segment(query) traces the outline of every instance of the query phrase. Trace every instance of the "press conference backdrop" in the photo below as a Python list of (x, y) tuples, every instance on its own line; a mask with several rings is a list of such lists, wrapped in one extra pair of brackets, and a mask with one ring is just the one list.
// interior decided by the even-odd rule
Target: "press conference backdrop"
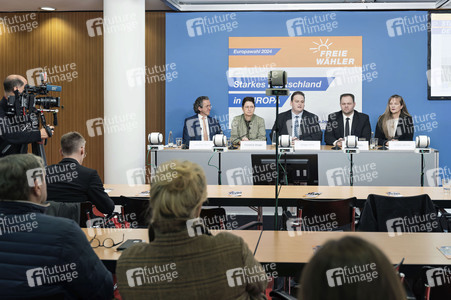
[[(415, 135), (426, 134), (431, 137), (432, 147), (440, 150), (440, 166), (449, 172), (451, 162), (449, 129), (451, 124), (449, 116), (451, 103), (447, 101), (427, 101), (427, 74), (428, 28), (426, 11), (356, 12), (224, 12), (166, 13), (166, 63), (173, 63), (177, 65), (178, 78), (166, 83), (166, 136), (171, 130), (175, 137), (182, 137), (183, 119), (194, 114), (192, 107), (194, 100), (201, 95), (209, 96), (212, 103), (211, 115), (218, 119), (226, 134), (230, 135), (229, 124), (229, 81), (227, 76), (229, 67), (229, 38), (236, 37), (276, 37), (331, 37), (335, 36), (362, 37), (362, 68), (361, 72), (362, 90), (362, 110), (369, 115), (372, 128), (374, 132), (378, 116), (384, 112), (389, 97), (395, 93), (403, 96), (415, 123)], [(307, 91), (305, 109), (318, 114), (317, 108), (327, 104), (327, 111), (331, 112), (340, 110), (338, 95), (325, 93), (318, 98), (319, 92)], [(349, 81), (355, 80), (359, 84), (354, 74), (349, 74)], [(281, 48), (275, 41), (270, 48)], [(250, 48), (248, 42), (244, 43), (242, 48)], [(291, 53), (287, 60), (297, 58)], [(250, 61), (248, 67), (263, 67), (256, 66)], [(255, 113), (259, 114), (261, 109), (257, 106)], [(281, 97), (281, 102), (285, 103), (286, 97)], [(343, 84), (350, 84), (344, 80)]]

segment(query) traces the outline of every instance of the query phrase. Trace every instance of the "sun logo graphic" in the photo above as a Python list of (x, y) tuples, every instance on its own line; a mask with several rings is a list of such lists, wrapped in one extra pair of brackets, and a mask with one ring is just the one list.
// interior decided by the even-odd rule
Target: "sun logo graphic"
[(334, 43), (330, 42), (329, 44), (329, 39), (326, 39), (323, 43), (323, 41), (321, 38), (319, 43), (315, 42), (312, 43), (316, 45), (317, 46), (310, 48), (309, 49), (314, 53), (320, 52), (322, 51), (329, 50), (329, 47)]

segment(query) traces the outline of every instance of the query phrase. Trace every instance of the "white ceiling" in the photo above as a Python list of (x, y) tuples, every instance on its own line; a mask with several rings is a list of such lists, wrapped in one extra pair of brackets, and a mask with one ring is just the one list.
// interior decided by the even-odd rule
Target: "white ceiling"
[[(103, 0), (0, 0), (0, 11), (4, 12), (21, 11), (40, 11), (39, 7), (45, 6), (55, 7), (58, 11), (103, 11)], [(145, 0), (146, 4), (146, 10), (152, 10), (156, 11), (163, 10), (172, 10), (163, 1), (159, 0)]]
[[(385, 10), (434, 9), (441, 6), (441, 8), (449, 8), (451, 0), (280, 0), (276, 1), (272, 0), (145, 0), (146, 4), (146, 10), (161, 11), (173, 11), (173, 7), (176, 11), (238, 11), (242, 10), (249, 11), (275, 11), (280, 10), (284, 11), (295, 10)], [(103, 11), (103, 1), (109, 0), (0, 0), (0, 11), (4, 12), (23, 11), (39, 11), (39, 7), (46, 6), (54, 7), (59, 11)]]

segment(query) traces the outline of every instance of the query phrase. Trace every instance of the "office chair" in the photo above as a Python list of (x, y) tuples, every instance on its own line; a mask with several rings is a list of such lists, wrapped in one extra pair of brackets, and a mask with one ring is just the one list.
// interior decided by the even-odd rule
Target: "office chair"
[[(298, 203), (298, 217), (293, 224), (294, 227), (300, 226), (300, 230), (305, 231), (335, 231), (339, 230), (348, 231), (355, 231), (355, 207), (356, 197), (345, 199), (328, 200), (314, 199), (300, 199)], [(284, 214), (284, 225), (286, 225), (289, 220), (294, 218), (288, 210), (287, 210)], [(286, 228), (287, 230), (291, 230), (290, 228)]]
[[(427, 300), (436, 300), (451, 299), (451, 268), (441, 268), (441, 272), (439, 268), (435, 268), (428, 266), (424, 266), (421, 273), (422, 282), (424, 289), (422, 299)], [(432, 285), (429, 284), (432, 283)]]
[(229, 224), (226, 212), (224, 208), (219, 207), (217, 208), (201, 209), (200, 216), (204, 221), (206, 227), (211, 230), (224, 230), (228, 229), (237, 230), (245, 230), (254, 227), (262, 226), (264, 224), (260, 221), (253, 221), (241, 226), (234, 228)]
[(64, 202), (47, 201), (50, 205), (47, 209), (45, 213), (47, 215), (67, 218), (74, 220), (78, 225), (80, 222), (80, 203)]
[[(407, 197), (392, 197), (381, 195), (370, 194), (366, 200), (360, 220), (358, 231), (385, 232), (414, 232), (438, 232), (443, 231), (439, 221), (437, 209), (427, 194)], [(417, 220), (417, 225), (408, 220)], [(411, 230), (414, 228), (413, 225), (415, 225), (415, 230)]]

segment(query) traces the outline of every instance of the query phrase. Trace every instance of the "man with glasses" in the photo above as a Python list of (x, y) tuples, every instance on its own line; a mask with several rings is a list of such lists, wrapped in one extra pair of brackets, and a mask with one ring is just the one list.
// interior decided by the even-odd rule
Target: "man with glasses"
[(204, 141), (212, 141), (214, 135), (222, 133), (222, 131), (218, 121), (214, 118), (210, 117), (211, 106), (209, 98), (206, 96), (200, 96), (195, 100), (193, 107), (194, 111), (196, 114), (190, 117), (185, 119), (183, 131), (183, 144), (188, 148), (191, 140)]
[[(109, 197), (103, 188), (103, 184), (96, 170), (81, 166), (86, 155), (86, 141), (80, 133), (76, 132), (70, 132), (65, 134), (61, 138), (61, 146), (60, 153), (63, 158), (58, 164), (52, 165), (47, 167), (48, 200), (56, 202), (79, 203), (88, 201), (94, 204), (99, 211), (105, 214), (111, 214), (114, 210), (114, 203)], [(61, 216), (65, 216), (63, 211)]]
[(45, 203), (47, 194), (43, 162), (41, 158), (32, 154), (13, 154), (0, 159), (0, 287), (2, 299), (113, 299), (113, 277), (93, 251), (85, 235), (76, 223), (71, 220), (49, 216), (43, 213), (47, 207)]

